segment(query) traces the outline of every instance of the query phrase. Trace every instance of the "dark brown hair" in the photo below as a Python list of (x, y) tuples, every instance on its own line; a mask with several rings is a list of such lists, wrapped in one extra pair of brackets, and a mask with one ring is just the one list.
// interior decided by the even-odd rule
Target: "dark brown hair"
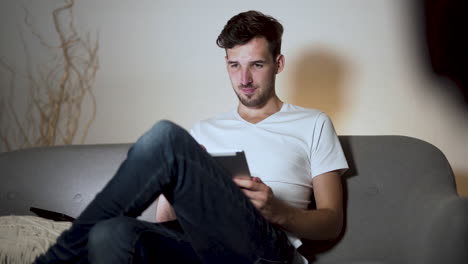
[(257, 11), (251, 11), (253, 10), (241, 13), (231, 18), (224, 27), (216, 41), (217, 45), (222, 48), (229, 49), (237, 45), (241, 45), (245, 44), (256, 37), (265, 37), (269, 44), (269, 48), (274, 60), (277, 55), (281, 53), (281, 40), (283, 32), (283, 26), (274, 18)]

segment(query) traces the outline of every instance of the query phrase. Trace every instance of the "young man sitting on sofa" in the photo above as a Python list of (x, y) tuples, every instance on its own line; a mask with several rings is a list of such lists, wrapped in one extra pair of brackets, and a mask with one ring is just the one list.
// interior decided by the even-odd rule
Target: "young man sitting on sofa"
[[(233, 89), (239, 100), (237, 109), (197, 123), (190, 134), (170, 121), (160, 121), (141, 137), (129, 150), (127, 157), (111, 180), (74, 222), (71, 228), (59, 237), (56, 244), (36, 259), (36, 263), (221, 263), (305, 263), (305, 259), (295, 251), (301, 244), (300, 238), (319, 240), (333, 239), (340, 233), (343, 220), (341, 174), (348, 166), (330, 119), (323, 113), (317, 110), (303, 108), (282, 102), (275, 93), (275, 76), (284, 69), (285, 60), (280, 50), (283, 26), (275, 19), (254, 10), (235, 15), (228, 21), (217, 40), (217, 45), (226, 50), (226, 65)], [(230, 175), (206, 152), (234, 149), (245, 151), (252, 176), (246, 175)], [(159, 196), (156, 224), (135, 219)], [(307, 209), (313, 192), (317, 209)]]

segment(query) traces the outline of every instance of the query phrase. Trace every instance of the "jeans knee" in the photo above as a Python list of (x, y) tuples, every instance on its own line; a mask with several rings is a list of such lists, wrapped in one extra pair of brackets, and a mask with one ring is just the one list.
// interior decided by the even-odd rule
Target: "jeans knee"
[(156, 147), (160, 147), (165, 144), (170, 144), (174, 141), (177, 141), (177, 138), (187, 132), (182, 128), (176, 124), (170, 121), (166, 120), (162, 120), (153, 125), (153, 127), (140, 137), (136, 143), (134, 144), (133, 148), (137, 148), (141, 151), (146, 152), (145, 150), (151, 151)]
[(149, 132), (153, 135), (163, 135), (167, 136), (172, 135), (177, 135), (186, 131), (178, 125), (168, 120), (160, 120), (151, 128)]
[(90, 251), (102, 252), (102, 250), (107, 249), (112, 247), (112, 243), (121, 242), (124, 240), (129, 238), (128, 234), (132, 234), (131, 226), (127, 224), (126, 217), (118, 217), (102, 221), (96, 224), (90, 231), (88, 239), (88, 247)]

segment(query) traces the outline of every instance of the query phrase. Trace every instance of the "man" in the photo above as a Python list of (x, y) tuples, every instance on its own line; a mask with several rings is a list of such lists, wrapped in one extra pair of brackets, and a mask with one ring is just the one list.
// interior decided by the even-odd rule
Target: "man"
[[(341, 174), (348, 166), (330, 120), (326, 115), (316, 110), (307, 109), (284, 103), (275, 94), (275, 76), (283, 70), (285, 60), (280, 51), (283, 28), (276, 19), (255, 11), (237, 14), (229, 20), (217, 40), (217, 44), (226, 50), (226, 64), (233, 88), (239, 99), (238, 109), (198, 123), (192, 129), (193, 137), (180, 127), (168, 121), (160, 121), (134, 144), (114, 177), (75, 221), (70, 229), (60, 236), (57, 243), (44, 255), (37, 259), (36, 263), (155, 263), (305, 263), (295, 249), (301, 245), (299, 238), (318, 240), (335, 238), (340, 232), (343, 220)], [(252, 175), (230, 175), (214, 161), (207, 151), (227, 150), (240, 149), (245, 151)], [(158, 195), (157, 223), (149, 223), (135, 219)], [(312, 187), (317, 209), (307, 210), (312, 194)]]

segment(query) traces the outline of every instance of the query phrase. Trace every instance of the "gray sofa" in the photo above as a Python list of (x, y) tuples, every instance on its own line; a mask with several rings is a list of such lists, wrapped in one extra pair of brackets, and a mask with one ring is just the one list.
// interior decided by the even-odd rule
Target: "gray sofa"
[[(453, 174), (449, 164), (441, 151), (432, 145), (417, 139), (399, 136), (339, 136), (351, 168), (344, 176), (346, 222), (341, 236), (336, 241), (322, 242), (306, 241), (299, 251), (315, 263), (468, 263), (468, 199), (459, 197), (456, 193)], [(106, 145), (94, 145), (36, 148), (0, 154), (0, 215), (31, 215), (30, 206), (56, 211), (76, 217), (112, 176), (120, 163), (125, 157), (130, 144), (108, 144)], [(147, 220), (154, 220), (155, 208), (154, 203), (140, 218)]]

